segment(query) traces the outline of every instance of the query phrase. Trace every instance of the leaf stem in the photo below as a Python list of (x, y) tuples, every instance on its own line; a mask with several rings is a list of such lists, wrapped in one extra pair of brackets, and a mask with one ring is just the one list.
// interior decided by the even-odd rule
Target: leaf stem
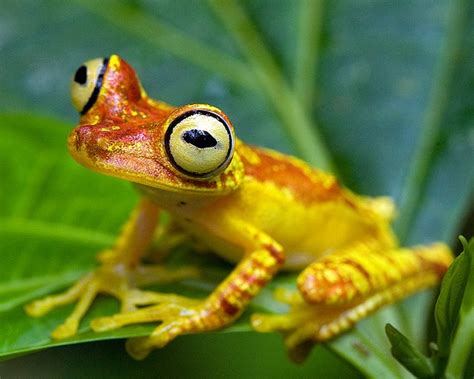
[(461, 378), (464, 376), (464, 371), (466, 367), (470, 353), (474, 347), (474, 309), (471, 309), (465, 316), (461, 318), (455, 337), (451, 345), (451, 349), (446, 370), (446, 377), (450, 379)]
[(299, 31), (298, 38), (294, 84), (297, 95), (304, 109), (310, 110), (315, 96), (315, 81), (316, 69), (318, 65), (320, 56), (320, 47), (321, 33), (323, 21), (323, 10), (324, 0), (301, 0), (299, 19)]
[(227, 80), (243, 87), (254, 89), (256, 87), (252, 77), (248, 72), (246, 65), (234, 58), (212, 48), (208, 45), (184, 33), (180, 30), (174, 27), (147, 15), (133, 7), (120, 2), (115, 2), (113, 6), (106, 7), (103, 2), (96, 2), (84, 0), (75, 0), (76, 3), (94, 13), (99, 15), (110, 22), (142, 38), (160, 49), (208, 70), (217, 73)]
[(326, 170), (335, 171), (335, 167), (331, 159), (330, 154), (316, 125), (312, 122), (295, 95), (282, 75), (281, 71), (273, 57), (266, 47), (263, 40), (254, 24), (247, 15), (244, 9), (234, 0), (209, 0), (210, 5), (237, 42), (248, 61), (253, 72), (264, 93), (280, 119), (286, 131), (291, 138), (298, 154), (312, 164)]
[(419, 141), (407, 176), (402, 195), (400, 209), (400, 217), (396, 225), (399, 237), (402, 242), (407, 239), (410, 228), (414, 222), (415, 215), (421, 201), (422, 194), (426, 185), (429, 169), (434, 158), (436, 145), (439, 139), (443, 118), (449, 99), (449, 92), (457, 65), (456, 62), (461, 52), (463, 32), (468, 22), (468, 0), (453, 0), (448, 14), (446, 35), (442, 47), (440, 59), (435, 70), (434, 82), (423, 122)]

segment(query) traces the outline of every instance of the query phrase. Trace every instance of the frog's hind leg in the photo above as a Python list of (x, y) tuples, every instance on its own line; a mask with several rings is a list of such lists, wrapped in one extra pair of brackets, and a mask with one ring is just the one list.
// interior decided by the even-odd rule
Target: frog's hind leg
[(69, 337), (76, 333), (81, 320), (98, 294), (104, 293), (116, 297), (121, 303), (121, 312), (129, 312), (135, 310), (140, 306), (155, 303), (161, 300), (157, 294), (153, 295), (150, 291), (140, 291), (137, 287), (154, 283), (165, 283), (191, 277), (196, 277), (198, 274), (196, 268), (184, 267), (174, 271), (170, 271), (158, 265), (141, 265), (140, 261), (143, 254), (151, 243), (158, 218), (159, 212), (158, 207), (145, 198), (139, 204), (132, 214), (129, 220), (124, 226), (121, 234), (113, 248), (99, 254), (98, 258), (103, 264), (95, 271), (84, 276), (65, 292), (40, 299), (26, 305), (25, 310), (30, 316), (39, 317), (58, 307), (75, 302), (77, 302), (75, 308), (65, 322), (55, 329), (51, 334), (54, 339), (61, 339)]
[(289, 313), (281, 315), (272, 315), (256, 314), (252, 316), (252, 324), (255, 329), (262, 332), (281, 331), (285, 337), (285, 343), (295, 361), (304, 358), (312, 344), (325, 341), (347, 330), (357, 322), (384, 305), (392, 303), (438, 282), (452, 261), (452, 256), (448, 248), (443, 243), (406, 249), (399, 248), (385, 249), (375, 241), (359, 244), (324, 257), (307, 268), (300, 274), (297, 281), (299, 292), (281, 290), (275, 294), (277, 299), (290, 305)]

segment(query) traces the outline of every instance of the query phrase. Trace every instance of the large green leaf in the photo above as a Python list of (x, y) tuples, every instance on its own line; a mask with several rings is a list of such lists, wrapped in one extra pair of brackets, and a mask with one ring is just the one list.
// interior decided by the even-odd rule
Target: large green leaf
[[(314, 163), (335, 169), (344, 183), (363, 194), (393, 196), (401, 206), (397, 229), (407, 244), (442, 240), (452, 243), (472, 199), (474, 179), (473, 159), (474, 95), (474, 6), (468, 0), (422, 1), (271, 1), (101, 1), (49, 2), (4, 0), (0, 17), (0, 109), (11, 114), (0, 117), (0, 166), (0, 354), (6, 357), (52, 345), (47, 334), (66, 316), (70, 308), (60, 309), (41, 319), (30, 319), (23, 314), (22, 304), (41, 295), (62, 288), (93, 266), (96, 251), (110, 244), (137, 198), (128, 184), (94, 174), (75, 164), (66, 154), (65, 137), (77, 118), (68, 102), (68, 79), (79, 63), (93, 57), (119, 53), (135, 67), (151, 96), (173, 103), (208, 102), (226, 110), (244, 140), (300, 155)], [(381, 312), (328, 346), (367, 375), (402, 376), (389, 357), (383, 327), (387, 320), (417, 342), (423, 341), (430, 294), (422, 294)], [(181, 283), (175, 290), (202, 297), (230, 268), (210, 258), (193, 257), (182, 251), (178, 259), (211, 267), (208, 281)], [(146, 334), (151, 327), (135, 327), (105, 334), (88, 333), (87, 322), (94, 316), (113, 312), (117, 303), (103, 297), (96, 302), (77, 338), (63, 343)], [(268, 289), (256, 301), (253, 309), (276, 310), (278, 305), (271, 301)], [(29, 115), (30, 110), (57, 116), (53, 118)], [(230, 331), (248, 328), (245, 319)], [(292, 277), (280, 277), (275, 284), (286, 282)]]

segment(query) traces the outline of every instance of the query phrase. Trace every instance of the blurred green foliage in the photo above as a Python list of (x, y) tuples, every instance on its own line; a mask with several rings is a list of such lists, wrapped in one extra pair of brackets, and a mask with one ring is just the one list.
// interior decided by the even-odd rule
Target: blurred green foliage
[[(69, 103), (69, 77), (84, 60), (117, 52), (134, 66), (150, 96), (175, 104), (204, 102), (218, 106), (228, 114), (242, 140), (300, 155), (313, 163), (334, 168), (345, 185), (367, 195), (392, 195), (401, 207), (397, 229), (404, 243), (423, 243), (441, 239), (452, 244), (472, 201), (474, 176), (474, 5), (467, 0), (339, 1), (306, 0), (202, 1), (64, 1), (3, 0), (0, 15), (0, 112), (0, 173), (0, 354), (6, 356), (47, 346), (49, 332), (66, 316), (70, 308), (59, 310), (37, 321), (27, 318), (20, 307), (26, 301), (63, 287), (94, 265), (95, 251), (110, 244), (137, 198), (128, 184), (98, 175), (79, 167), (66, 155), (65, 138), (77, 117)], [(301, 369), (284, 360), (280, 338), (235, 332), (248, 329), (245, 319), (227, 334), (183, 337), (142, 364), (131, 362), (114, 342), (63, 348), (0, 364), (0, 371), (14, 376), (44, 360), (43, 369), (55, 377), (66, 371), (80, 377), (86, 367), (91, 376), (176, 376), (199, 372), (203, 376), (230, 377), (248, 375), (280, 377), (294, 376), (357, 377), (360, 372), (371, 376), (398, 377), (407, 375), (388, 354), (389, 347), (382, 328), (388, 320), (420, 346), (425, 347), (430, 294), (424, 293), (386, 310), (361, 323), (354, 331), (315, 351)], [(211, 267), (214, 276), (206, 283), (184, 285), (172, 290), (201, 296), (230, 269), (226, 264), (182, 252), (180, 259)], [(77, 341), (146, 334), (151, 327), (137, 327), (101, 336), (87, 332), (87, 319)], [(88, 317), (110, 313), (117, 306), (112, 300), (100, 298)], [(278, 310), (268, 289), (256, 301), (253, 309)], [(293, 279), (279, 276), (275, 285)], [(357, 370), (342, 362), (340, 355), (352, 363)]]
[(422, 354), (406, 337), (390, 324), (386, 325), (386, 332), (392, 346), (391, 351), (393, 356), (417, 378), (444, 378), (453, 379), (463, 377), (471, 377), (474, 369), (471, 358), (474, 353), (474, 275), (474, 237), (468, 242), (462, 235), (460, 239), (463, 245), (463, 251), (454, 261), (443, 278), (440, 291), (434, 311), (437, 329), (437, 339), (429, 343), (430, 351), (429, 357)]

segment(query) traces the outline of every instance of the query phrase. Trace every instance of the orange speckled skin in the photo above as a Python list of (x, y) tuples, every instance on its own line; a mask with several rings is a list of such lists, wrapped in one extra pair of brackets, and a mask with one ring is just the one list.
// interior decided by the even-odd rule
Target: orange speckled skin
[[(135, 357), (142, 357), (152, 348), (162, 346), (179, 334), (220, 328), (235, 319), (258, 292), (281, 269), (305, 269), (298, 279), (298, 286), (309, 307), (319, 304), (350, 304), (358, 312), (352, 323), (364, 316), (376, 305), (381, 306), (436, 282), (452, 260), (448, 249), (436, 247), (435, 260), (425, 259), (408, 249), (400, 250), (389, 226), (394, 210), (389, 198), (368, 198), (356, 195), (341, 186), (333, 176), (313, 168), (298, 159), (269, 150), (250, 146), (237, 139), (232, 163), (219, 176), (204, 180), (191, 179), (179, 174), (169, 160), (163, 143), (167, 127), (175, 117), (199, 105), (175, 107), (148, 98), (141, 86), (134, 71), (123, 59), (113, 55), (110, 59), (97, 101), (80, 120), (79, 126), (72, 131), (69, 140), (69, 150), (77, 161), (94, 170), (133, 182), (145, 197), (170, 213), (174, 221), (186, 232), (206, 244), (219, 255), (238, 264), (234, 270), (201, 305), (185, 316), (164, 324), (147, 339), (129, 345), (129, 350)], [(341, 314), (329, 309), (321, 319), (329, 325), (326, 329), (321, 326), (306, 338), (316, 340), (326, 339), (347, 328), (349, 321), (340, 318)], [(396, 286), (406, 278), (415, 278), (411, 287)], [(380, 293), (378, 300), (365, 305), (364, 300)], [(226, 115), (216, 108), (211, 108), (230, 124)]]

